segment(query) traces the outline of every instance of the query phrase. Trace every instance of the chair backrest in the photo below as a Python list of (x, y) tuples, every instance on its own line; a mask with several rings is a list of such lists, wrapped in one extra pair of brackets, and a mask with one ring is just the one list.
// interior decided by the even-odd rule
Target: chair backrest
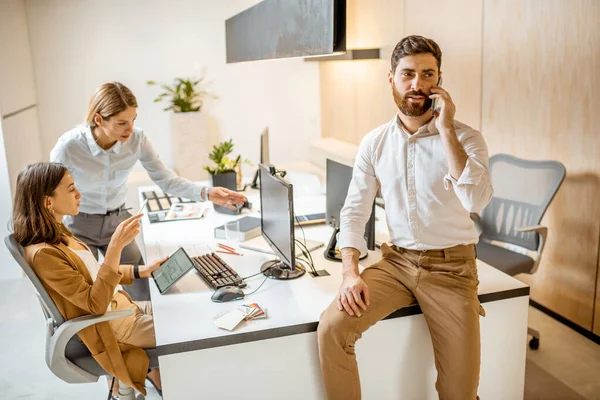
[(61, 325), (64, 321), (63, 317), (56, 306), (39, 279), (24, 257), (24, 249), (16, 240), (14, 234), (9, 234), (4, 240), (6, 246), (13, 257), (21, 267), (32, 283), (35, 289), (43, 311), (46, 318), (51, 318), (54, 322), (54, 326), (57, 327)]
[(489, 158), (489, 165), (494, 194), (489, 204), (483, 211), (481, 217), (482, 237), (489, 240), (496, 240), (521, 246), (531, 250), (537, 250), (540, 238), (536, 232), (517, 232), (518, 228), (540, 224), (542, 217), (563, 181), (566, 174), (566, 169), (562, 163), (555, 161), (534, 161), (521, 159), (505, 154), (497, 154)]

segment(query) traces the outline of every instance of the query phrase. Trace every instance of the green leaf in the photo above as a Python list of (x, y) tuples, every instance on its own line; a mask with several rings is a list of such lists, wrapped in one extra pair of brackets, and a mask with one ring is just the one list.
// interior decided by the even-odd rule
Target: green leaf
[[(160, 86), (164, 91), (155, 97), (154, 102), (168, 101), (169, 106), (163, 110), (170, 110), (177, 113), (184, 112), (198, 112), (202, 110), (203, 102), (206, 97), (218, 98), (205, 87), (213, 83), (211, 81), (205, 82), (203, 86), (199, 86), (205, 79), (204, 72), (202, 76), (196, 79), (174, 78), (172, 85), (162, 84)], [(157, 83), (152, 80), (148, 80), (147, 85), (156, 85)]]

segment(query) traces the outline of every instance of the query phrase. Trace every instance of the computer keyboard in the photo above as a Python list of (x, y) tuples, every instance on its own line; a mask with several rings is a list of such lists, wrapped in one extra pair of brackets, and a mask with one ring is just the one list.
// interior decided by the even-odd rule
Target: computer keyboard
[(192, 260), (196, 269), (209, 286), (215, 290), (225, 286), (230, 286), (234, 285), (242, 288), (246, 286), (246, 284), (233, 268), (231, 267), (217, 255), (214, 253), (191, 257)]

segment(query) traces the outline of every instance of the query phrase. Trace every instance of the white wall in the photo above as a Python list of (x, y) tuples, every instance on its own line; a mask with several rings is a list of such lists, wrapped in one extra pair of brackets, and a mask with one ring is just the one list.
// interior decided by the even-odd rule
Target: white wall
[[(28, 33), (27, 18), (24, 0), (0, 0), (0, 240), (9, 233), (8, 227), (12, 212), (12, 197), (18, 172), (27, 164), (38, 160), (43, 156), (40, 143), (39, 126), (36, 104), (36, 95)], [(0, 243), (0, 279), (19, 278), (22, 274), (21, 269), (9, 254), (4, 245)]]
[(207, 102), (204, 111), (211, 119), (211, 127), (224, 139), (232, 137), (238, 151), (255, 162), (259, 159), (259, 135), (264, 125), (270, 126), (271, 158), (274, 163), (307, 159), (309, 140), (320, 137), (319, 75), (317, 63), (306, 63), (301, 59), (275, 60), (225, 65), (225, 20), (259, 1), (253, 0), (182, 0), (176, 1), (142, 0), (120, 1), (26, 0), (43, 142), (43, 149), (45, 158), (60, 135), (83, 120), (88, 102), (95, 88), (104, 82), (117, 80), (127, 85), (137, 97), (139, 103), (137, 126), (144, 128), (168, 165), (174, 165), (169, 133), (169, 114), (162, 111), (163, 106), (152, 102), (158, 88), (145, 86), (146, 79), (169, 83), (174, 77), (192, 75), (202, 66), (206, 67), (208, 77), (214, 80), (213, 88), (220, 99)]
[(0, 118), (2, 119), (6, 159), (11, 189), (13, 193), (17, 174), (25, 165), (38, 160), (42, 157), (37, 110), (35, 106), (36, 102), (36, 96), (28, 34), (27, 19), (24, 0), (0, 0)]
[(0, 279), (7, 279), (20, 278), (22, 275), (22, 271), (10, 254), (3, 241), (5, 237), (9, 234), (9, 223), (12, 213), (12, 202), (7, 163), (2, 126), (0, 122), (0, 240), (3, 240), (0, 244)]

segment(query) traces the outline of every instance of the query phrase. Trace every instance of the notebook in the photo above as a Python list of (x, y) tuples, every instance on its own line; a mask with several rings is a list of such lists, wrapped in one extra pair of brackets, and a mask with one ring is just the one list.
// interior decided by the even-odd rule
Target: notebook
[[(257, 237), (239, 244), (240, 247), (245, 249), (259, 252), (269, 254), (275, 255), (270, 246), (262, 236)], [(323, 242), (312, 240), (308, 240), (298, 239), (303, 242), (310, 252), (323, 246), (325, 246)], [(302, 255), (302, 251), (300, 246), (296, 242), (295, 253), (297, 255)]]
[[(261, 219), (254, 217), (246, 216), (238, 219), (240, 226), (240, 231), (234, 234), (234, 236), (229, 239), (242, 242), (251, 239), (260, 235), (261, 233)], [(221, 225), (214, 229), (214, 234), (216, 239), (227, 239), (226, 235), (225, 226)]]

